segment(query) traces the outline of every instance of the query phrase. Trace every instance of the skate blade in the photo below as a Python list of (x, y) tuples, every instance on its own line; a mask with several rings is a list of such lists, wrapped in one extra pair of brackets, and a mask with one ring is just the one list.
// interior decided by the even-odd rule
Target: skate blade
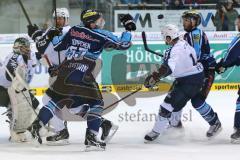
[(63, 139), (65, 140), (53, 141), (47, 141), (47, 143), (46, 144), (50, 146), (60, 146), (69, 145), (70, 144), (68, 139)]
[(231, 143), (234, 144), (240, 144), (240, 139), (231, 139)]
[(208, 140), (212, 140), (213, 139), (218, 135), (220, 135), (218, 134), (222, 131), (222, 127), (220, 127), (217, 132), (215, 132), (212, 136), (208, 137), (207, 136)]
[(119, 127), (120, 126), (114, 125), (113, 125), (111, 129), (110, 133), (106, 138), (104, 141), (105, 143), (109, 143), (117, 131)]
[(105, 147), (101, 147), (93, 146), (86, 145), (84, 152), (85, 150), (85, 152), (98, 151), (105, 151)]

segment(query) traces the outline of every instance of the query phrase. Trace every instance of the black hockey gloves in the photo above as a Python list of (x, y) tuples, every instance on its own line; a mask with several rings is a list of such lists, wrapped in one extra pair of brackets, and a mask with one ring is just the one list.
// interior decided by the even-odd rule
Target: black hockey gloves
[(225, 66), (224, 68), (223, 65), (223, 59), (221, 59), (221, 61), (217, 63), (215, 67), (215, 71), (219, 74), (224, 73), (226, 70)]
[(57, 76), (58, 72), (58, 67), (56, 66), (51, 66), (48, 68), (48, 72), (51, 78), (52, 77)]
[(31, 37), (35, 42), (36, 37), (42, 36), (43, 32), (43, 31), (39, 29), (39, 27), (35, 24), (33, 25), (29, 25), (27, 26), (28, 30), (28, 34), (30, 38)]
[(122, 16), (121, 15), (120, 20), (127, 31), (135, 31), (136, 29), (136, 25), (134, 21), (133, 22), (133, 18), (130, 14), (126, 14)]
[(47, 35), (48, 38), (51, 42), (55, 36), (59, 36), (62, 35), (62, 28), (58, 28), (52, 27), (52, 28), (48, 30)]

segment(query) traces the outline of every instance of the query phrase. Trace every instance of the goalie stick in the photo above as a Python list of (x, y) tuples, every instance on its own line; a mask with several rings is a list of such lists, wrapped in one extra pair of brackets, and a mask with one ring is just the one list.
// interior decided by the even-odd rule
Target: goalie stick
[(147, 44), (146, 35), (144, 31), (142, 33), (142, 38), (144, 46), (144, 49), (149, 52), (153, 54), (157, 55), (161, 57), (163, 57), (163, 55), (150, 49)]

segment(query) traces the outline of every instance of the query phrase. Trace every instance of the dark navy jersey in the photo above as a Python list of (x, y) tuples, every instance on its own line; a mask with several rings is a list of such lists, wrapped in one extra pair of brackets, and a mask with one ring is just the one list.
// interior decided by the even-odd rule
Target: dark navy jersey
[(54, 38), (53, 42), (55, 47), (53, 48), (57, 51), (67, 50), (66, 53), (66, 58), (69, 59), (83, 57), (89, 58), (93, 60), (96, 60), (100, 55), (104, 48), (110, 48), (120, 50), (124, 50), (128, 49), (131, 45), (131, 33), (129, 32), (123, 32), (120, 38), (119, 38), (112, 33), (112, 32), (100, 29), (92, 29), (92, 30), (82, 26), (78, 25), (73, 27), (69, 30), (65, 36), (59, 37)]
[(232, 41), (229, 45), (228, 50), (223, 62), (223, 66), (226, 67), (231, 67), (235, 65), (239, 66), (240, 64), (240, 34), (238, 34)]

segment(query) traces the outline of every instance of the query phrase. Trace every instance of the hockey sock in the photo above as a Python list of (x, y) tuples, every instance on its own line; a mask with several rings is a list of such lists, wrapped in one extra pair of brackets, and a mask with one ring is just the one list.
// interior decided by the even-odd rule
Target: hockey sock
[(213, 125), (216, 121), (218, 119), (217, 115), (213, 110), (210, 105), (205, 102), (204, 102), (201, 104), (199, 103), (193, 107), (200, 113), (200, 115), (210, 124), (208, 125)]
[(90, 106), (90, 110), (87, 116), (87, 125), (89, 129), (95, 132), (98, 132), (99, 131), (100, 123), (101, 125), (101, 120), (102, 106), (98, 105), (93, 105), (95, 106)]
[(181, 110), (177, 112), (172, 112), (171, 116), (170, 121), (171, 126), (177, 126), (178, 124), (181, 120), (182, 112), (184, 110)]
[(155, 122), (154, 126), (152, 130), (155, 132), (159, 133), (163, 133), (166, 129), (167, 131), (168, 125), (169, 127), (169, 122), (168, 118), (163, 117), (159, 115), (158, 114), (157, 120)]
[(54, 115), (52, 110), (47, 106), (44, 106), (40, 109), (38, 117), (39, 117), (39, 118), (45, 126), (53, 116)]
[(234, 127), (236, 128), (240, 128), (240, 97), (239, 97), (236, 103), (236, 109), (234, 119)]

